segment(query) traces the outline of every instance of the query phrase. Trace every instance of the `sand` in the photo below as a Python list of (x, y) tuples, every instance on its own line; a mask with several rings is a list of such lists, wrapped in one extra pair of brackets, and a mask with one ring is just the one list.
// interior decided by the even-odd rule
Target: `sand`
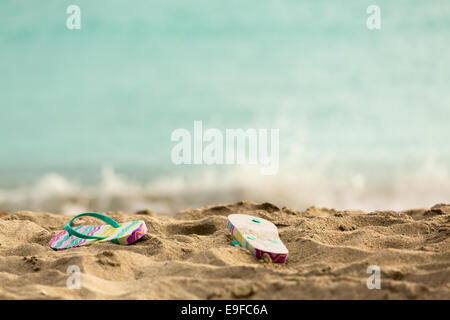
[[(135, 219), (145, 220), (149, 230), (142, 240), (130, 246), (123, 246), (107, 243), (55, 252), (47, 246), (51, 237), (63, 228), (71, 217), (62, 215), (24, 211), (13, 214), (3, 214), (0, 218), (0, 299), (450, 299), (450, 205), (436, 205), (430, 209), (419, 209), (400, 212), (386, 211), (381, 212), (341, 211), (311, 207), (304, 211), (297, 211), (267, 203), (238, 202), (238, 203), (183, 210), (172, 216), (158, 216), (149, 211), (130, 214), (111, 212), (106, 214), (120, 222)], [(272, 221), (278, 228), (282, 239), (290, 253), (287, 263), (283, 265), (266, 263), (253, 257), (245, 249), (231, 246), (231, 236), (226, 228), (226, 216), (232, 213), (242, 213), (258, 216)], [(366, 283), (368, 276), (367, 267), (375, 264), (381, 269), (381, 289), (368, 290)], [(68, 277), (67, 270), (73, 264), (81, 269), (80, 289), (68, 289), (66, 285)], [(78, 224), (97, 223), (94, 218), (81, 218)]]

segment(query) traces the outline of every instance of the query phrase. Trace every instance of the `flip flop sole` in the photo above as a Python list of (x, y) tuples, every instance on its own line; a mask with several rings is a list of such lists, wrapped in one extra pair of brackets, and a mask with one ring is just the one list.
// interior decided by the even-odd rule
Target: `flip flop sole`
[(240, 214), (233, 214), (228, 216), (227, 229), (231, 232), (233, 236), (241, 245), (243, 247), (249, 250), (255, 257), (259, 259), (267, 257), (274, 263), (283, 263), (286, 261), (288, 254), (288, 250), (279, 238), (278, 231), (275, 225), (269, 221), (264, 219), (248, 215)]
[(147, 231), (146, 222), (137, 220), (139, 221), (132, 221), (121, 224), (119, 228), (114, 228), (110, 225), (90, 225), (78, 226), (74, 228), (77, 231), (84, 234), (92, 236), (107, 237), (101, 240), (95, 239), (85, 239), (69, 235), (67, 231), (62, 231), (55, 235), (50, 241), (50, 247), (55, 250), (61, 250), (83, 246), (88, 246), (98, 242), (104, 242), (109, 241), (118, 244), (127, 245), (135, 242), (141, 238)]

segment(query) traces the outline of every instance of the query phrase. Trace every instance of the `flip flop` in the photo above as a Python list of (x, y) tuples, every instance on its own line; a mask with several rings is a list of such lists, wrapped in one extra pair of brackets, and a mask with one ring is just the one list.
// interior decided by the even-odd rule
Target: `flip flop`
[[(135, 242), (143, 236), (147, 232), (147, 228), (145, 222), (139, 220), (127, 222), (120, 224), (108, 217), (97, 213), (92, 213), (88, 212), (77, 215), (64, 227), (65, 231), (62, 231), (57, 234), (51, 239), (49, 244), (52, 249), (57, 250), (61, 250), (83, 246), (88, 246), (98, 242), (104, 242), (109, 241), (117, 244), (128, 245)], [(82, 216), (91, 216), (99, 219), (107, 223), (106, 225), (85, 225), (72, 228), (71, 225), (73, 221)]]
[(275, 263), (283, 263), (286, 261), (288, 254), (288, 250), (279, 238), (278, 231), (275, 225), (269, 221), (264, 219), (248, 215), (240, 214), (233, 214), (228, 216), (227, 228), (236, 240), (233, 241), (233, 245), (237, 244), (236, 241), (243, 247), (249, 250), (256, 258), (268, 260)]

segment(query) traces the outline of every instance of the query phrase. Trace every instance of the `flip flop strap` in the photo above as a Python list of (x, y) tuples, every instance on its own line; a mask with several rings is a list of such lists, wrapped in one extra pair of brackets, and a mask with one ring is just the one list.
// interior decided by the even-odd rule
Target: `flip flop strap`
[(113, 227), (115, 228), (119, 228), (120, 224), (108, 217), (100, 214), (99, 213), (87, 212), (88, 213), (83, 213), (76, 216), (73, 219), (72, 218), (68, 224), (64, 226), (64, 229), (70, 234), (68, 235), (74, 236), (85, 239), (98, 239), (100, 240), (108, 238), (106, 237), (96, 236), (92, 236), (85, 234), (80, 233), (74, 229), (70, 226), (74, 220), (82, 216), (89, 216), (97, 218), (109, 224)]

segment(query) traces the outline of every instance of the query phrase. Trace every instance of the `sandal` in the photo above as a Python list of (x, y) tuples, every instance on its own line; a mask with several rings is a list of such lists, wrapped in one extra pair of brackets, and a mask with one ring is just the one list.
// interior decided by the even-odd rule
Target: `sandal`
[(274, 224), (267, 220), (260, 218), (243, 214), (233, 214), (228, 216), (227, 228), (236, 240), (233, 241), (233, 245), (239, 244), (241, 247), (245, 247), (247, 249), (258, 259), (263, 259), (268, 262), (279, 263), (283, 263), (286, 261), (288, 254), (288, 250), (282, 242), (279, 237), (277, 228)]
[[(51, 239), (49, 244), (52, 249), (57, 250), (62, 250), (76, 247), (93, 245), (93, 243), (110, 241), (117, 244), (128, 245), (135, 242), (142, 237), (147, 232), (147, 228), (145, 222), (139, 220), (127, 222), (120, 224), (108, 217), (97, 213), (88, 212), (77, 215), (64, 227), (65, 230), (58, 233)], [(77, 226), (73, 228), (70, 226), (74, 220), (82, 216), (91, 216), (99, 219), (109, 224), (97, 225), (89, 225)]]

